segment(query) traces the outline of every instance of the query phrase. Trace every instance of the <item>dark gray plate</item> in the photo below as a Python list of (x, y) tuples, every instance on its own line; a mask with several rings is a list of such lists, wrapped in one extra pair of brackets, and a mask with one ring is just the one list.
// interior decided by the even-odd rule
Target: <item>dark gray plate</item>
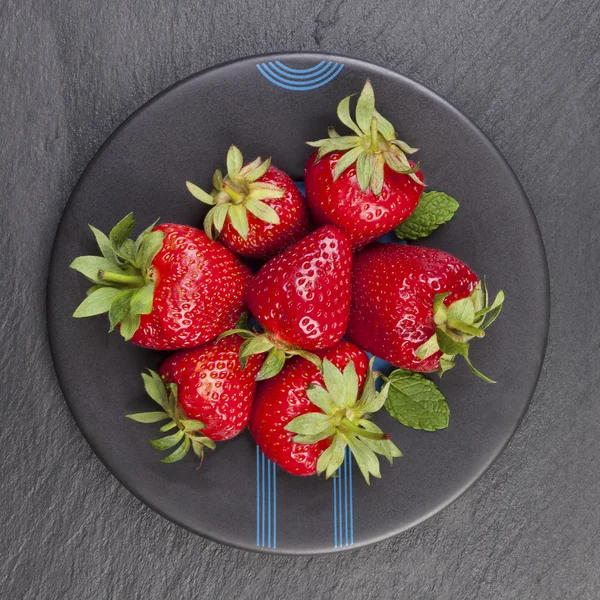
[[(48, 284), (48, 317), (50, 341), (59, 380), (72, 413), (87, 440), (106, 466), (132, 493), (161, 514), (196, 533), (242, 548), (280, 553), (315, 553), (372, 543), (410, 528), (449, 504), (483, 473), (510, 439), (531, 398), (543, 360), (548, 328), (549, 300), (547, 267), (538, 227), (530, 205), (512, 171), (494, 146), (464, 115), (428, 89), (386, 69), (349, 58), (311, 54), (288, 54), (249, 58), (219, 66), (184, 80), (143, 106), (110, 137), (87, 168), (66, 207), (55, 239)], [(508, 296), (504, 311), (484, 341), (473, 342), (472, 362), (499, 382), (488, 386), (459, 365), (439, 383), (452, 409), (449, 429), (434, 433), (409, 430), (383, 415), (375, 419), (388, 430), (405, 455), (392, 467), (383, 465), (383, 478), (368, 486), (350, 469), (333, 481), (288, 476), (262, 458), (247, 433), (218, 447), (197, 473), (192, 457), (174, 465), (163, 465), (147, 441), (156, 430), (127, 420), (123, 414), (151, 409), (138, 374), (147, 367), (157, 367), (163, 357), (123, 342), (116, 332), (108, 336), (105, 317), (77, 320), (70, 317), (87, 287), (82, 277), (67, 267), (75, 256), (96, 252), (88, 222), (105, 231), (132, 209), (141, 227), (156, 219), (200, 225), (204, 209), (185, 190), (186, 178), (208, 187), (213, 170), (222, 165), (229, 144), (236, 143), (247, 158), (272, 155), (275, 164), (300, 180), (309, 149), (303, 142), (323, 136), (327, 125), (336, 123), (335, 106), (342, 97), (360, 90), (367, 76), (373, 81), (379, 110), (395, 124), (402, 139), (421, 149), (418, 155), (428, 186), (454, 195), (462, 205), (454, 220), (427, 239), (426, 244), (449, 251), (467, 262), (479, 275), (486, 275), (492, 292), (502, 287)]]

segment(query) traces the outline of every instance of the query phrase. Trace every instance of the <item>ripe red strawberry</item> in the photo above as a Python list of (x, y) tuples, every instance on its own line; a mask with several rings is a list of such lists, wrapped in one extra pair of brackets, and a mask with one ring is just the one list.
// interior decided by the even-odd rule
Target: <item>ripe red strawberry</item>
[(124, 338), (144, 347), (160, 350), (171, 350), (197, 346), (210, 340), (233, 326), (244, 310), (244, 293), (250, 278), (250, 270), (220, 243), (211, 240), (200, 230), (188, 226), (172, 224), (151, 225), (134, 241), (129, 238), (135, 224), (131, 213), (115, 226), (108, 237), (91, 226), (103, 256), (85, 256), (75, 259), (70, 267), (82, 273), (95, 284), (88, 292), (88, 296), (76, 310), (73, 316), (84, 317), (108, 312), (112, 331), (117, 325)]
[(350, 304), (351, 251), (347, 236), (338, 228), (327, 226), (314, 231), (283, 253), (272, 259), (261, 268), (249, 285), (246, 296), (250, 310), (261, 326), (282, 342), (310, 350), (330, 347), (339, 341), (345, 332)]
[[(453, 367), (455, 355), (462, 355), (475, 373), (487, 381), (491, 381), (472, 367), (468, 356), (468, 342), (474, 337), (484, 337), (484, 331), (499, 314), (505, 296), (500, 291), (490, 307), (485, 282), (479, 282), (474, 272), (458, 259), (442, 251), (418, 246), (376, 243), (355, 255), (352, 276), (352, 306), (347, 335), (349, 339), (366, 350), (398, 367), (418, 372), (445, 371)], [(490, 321), (484, 321), (491, 312)]]
[[(266, 333), (247, 339), (241, 353), (241, 358), (251, 354), (269, 352), (258, 379), (266, 379), (280, 371), (287, 357), (298, 353), (319, 365), (318, 359), (306, 351), (330, 347), (340, 341), (346, 329), (350, 305), (351, 250), (349, 240), (343, 231), (335, 227), (327, 226), (314, 231), (286, 251), (267, 262), (252, 279), (246, 294), (249, 309)], [(242, 333), (247, 337), (251, 335), (248, 331)], [(237, 328), (231, 331), (240, 333)]]
[(310, 218), (304, 199), (289, 176), (270, 164), (270, 158), (263, 162), (260, 157), (244, 166), (242, 154), (236, 146), (231, 146), (227, 155), (227, 174), (224, 179), (219, 169), (213, 176), (213, 190), (210, 194), (188, 181), (187, 188), (197, 199), (213, 207), (208, 213), (204, 222), (204, 230), (211, 239), (215, 233), (221, 242), (233, 251), (241, 255), (258, 259), (267, 259), (284, 250), (310, 232)]
[(384, 455), (390, 462), (401, 453), (382, 431), (368, 419), (368, 413), (376, 412), (385, 402), (389, 385), (385, 385), (380, 394), (376, 393), (372, 372), (365, 353), (352, 344), (342, 341), (334, 347), (316, 352), (323, 361), (323, 373), (312, 363), (295, 356), (278, 375), (259, 385), (249, 424), (249, 428), (256, 442), (267, 457), (289, 473), (304, 476), (323, 473), (328, 477), (332, 476), (343, 462), (345, 447), (349, 446), (367, 482), (370, 475), (380, 477), (379, 466), (375, 453)]
[(174, 462), (184, 457), (190, 448), (202, 459), (204, 446), (214, 449), (215, 442), (231, 439), (240, 433), (247, 425), (255, 392), (255, 378), (263, 359), (258, 356), (251, 356), (243, 370), (239, 367), (238, 353), (243, 340), (236, 335), (204, 345), (195, 349), (179, 351), (168, 358), (157, 373), (149, 371), (150, 375), (142, 374), (146, 390), (150, 397), (160, 405), (161, 411), (126, 415), (131, 419), (144, 423), (153, 423), (169, 419), (168, 423), (160, 429), (163, 433), (177, 428), (176, 432), (150, 442), (157, 450), (165, 450), (182, 443), (161, 462)]
[(396, 133), (391, 123), (376, 111), (374, 93), (368, 79), (358, 99), (356, 109), (356, 123), (350, 117), (350, 96), (343, 99), (338, 105), (337, 114), (342, 123), (352, 130), (355, 135), (339, 136), (333, 128), (329, 129), (329, 137), (309, 144), (319, 149), (308, 160), (305, 170), (306, 197), (312, 215), (316, 223), (337, 225), (348, 233), (354, 249), (358, 249), (389, 232), (409, 217), (416, 208), (424, 186), (422, 175), (417, 166), (405, 156), (417, 151), (403, 141), (396, 139)]

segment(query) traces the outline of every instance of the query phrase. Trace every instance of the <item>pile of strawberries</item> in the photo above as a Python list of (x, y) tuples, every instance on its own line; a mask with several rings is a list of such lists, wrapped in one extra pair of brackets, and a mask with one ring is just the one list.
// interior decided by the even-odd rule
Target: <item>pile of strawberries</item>
[[(159, 428), (165, 435), (150, 442), (157, 450), (170, 450), (163, 462), (179, 461), (191, 450), (200, 458), (218, 442), (233, 438), (247, 427), (267, 457), (293, 475), (336, 474), (348, 446), (366, 480), (380, 476), (378, 454), (391, 461), (402, 453), (370, 417), (383, 407), (405, 426), (432, 430), (447, 426), (449, 412), (442, 394), (421, 372), (446, 372), (461, 355), (474, 373), (491, 382), (471, 365), (468, 354), (470, 339), (481, 336), (502, 308), (502, 292), (489, 304), (486, 286), (461, 260), (441, 251), (413, 245), (372, 242), (394, 229), (401, 239), (418, 240), (452, 217), (459, 203), (441, 192), (423, 192), (425, 184), (419, 166), (406, 157), (417, 150), (397, 138), (393, 125), (376, 110), (373, 89), (368, 80), (356, 102), (355, 119), (350, 116), (351, 96), (338, 103), (338, 118), (352, 133), (341, 136), (331, 127), (327, 138), (308, 144), (317, 148), (305, 166), (305, 198), (288, 175), (260, 158), (245, 164), (240, 151), (232, 145), (226, 157), (227, 174), (215, 171), (211, 194), (188, 181), (187, 188), (194, 197), (210, 206), (202, 231), (184, 224), (152, 224), (133, 241), (134, 220), (130, 213), (106, 235), (91, 226), (102, 256), (80, 256), (70, 265), (94, 283), (73, 315), (80, 318), (108, 312), (110, 327), (135, 344), (157, 350), (173, 351), (158, 371), (142, 374), (146, 391), (160, 409), (126, 416), (141, 423), (166, 423)], [(387, 376), (373, 371), (367, 351), (398, 368)], [(242, 258), (252, 259), (253, 271)]]

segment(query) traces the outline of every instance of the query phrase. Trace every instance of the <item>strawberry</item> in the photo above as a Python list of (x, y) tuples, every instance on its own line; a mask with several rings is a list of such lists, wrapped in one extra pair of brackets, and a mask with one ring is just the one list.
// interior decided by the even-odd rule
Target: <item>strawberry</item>
[(232, 145), (227, 153), (227, 174), (224, 179), (219, 169), (213, 176), (213, 189), (211, 195), (189, 181), (185, 184), (192, 195), (212, 207), (206, 216), (204, 223), (205, 232), (211, 238), (216, 234), (221, 242), (233, 251), (243, 256), (265, 260), (284, 250), (310, 232), (309, 214), (304, 199), (289, 176), (270, 164), (270, 158), (263, 162), (260, 157), (250, 163), (243, 165), (243, 158), (239, 149)]
[(370, 352), (398, 367), (413, 371), (424, 372), (437, 371), (441, 373), (455, 366), (455, 355), (462, 355), (473, 372), (487, 381), (492, 382), (473, 367), (468, 357), (469, 341), (474, 337), (484, 337), (485, 329), (498, 317), (504, 298), (503, 291), (499, 292), (492, 304), (488, 306), (488, 296), (485, 281), (479, 282), (474, 272), (458, 259), (442, 251), (423, 247), (389, 243), (375, 243), (354, 256), (352, 278), (352, 305), (347, 334), (348, 339)]
[(150, 370), (142, 375), (147, 393), (161, 407), (161, 411), (131, 414), (126, 417), (141, 423), (153, 423), (169, 419), (168, 423), (160, 428), (161, 432), (177, 429), (174, 433), (150, 442), (158, 450), (167, 450), (182, 442), (173, 452), (161, 461), (169, 463), (182, 459), (191, 447), (197, 456), (202, 460), (204, 447), (215, 448), (215, 442), (231, 439), (240, 433), (247, 425), (255, 392), (255, 378), (263, 360), (258, 356), (250, 357), (244, 370), (239, 367), (238, 355), (242, 340), (238, 335), (212, 342), (198, 348), (176, 352), (163, 363), (158, 374)]
[(362, 473), (368, 484), (370, 475), (380, 477), (378, 461), (375, 454), (383, 454), (390, 461), (401, 454), (399, 450), (377, 426), (368, 419), (368, 413), (377, 411), (385, 402), (389, 385), (385, 385), (379, 394), (375, 390), (374, 378), (365, 353), (349, 342), (343, 341), (331, 348), (316, 352), (323, 362), (322, 374), (316, 366), (300, 357), (293, 357), (278, 375), (259, 385), (249, 424), (249, 428), (257, 444), (269, 459), (291, 474), (305, 476), (323, 473), (329, 479), (343, 462), (346, 445), (350, 447)]
[(329, 138), (308, 143), (319, 150), (309, 158), (305, 168), (306, 199), (312, 215), (318, 225), (332, 224), (342, 228), (348, 233), (354, 249), (358, 249), (389, 232), (410, 216), (418, 204), (424, 186), (423, 177), (418, 167), (405, 156), (414, 153), (416, 149), (396, 138), (396, 133), (391, 123), (376, 111), (373, 89), (368, 79), (357, 101), (355, 123), (350, 115), (350, 96), (343, 99), (338, 106), (337, 113), (341, 122), (356, 134), (340, 136), (333, 128), (329, 129)]
[(246, 295), (249, 309), (265, 332), (260, 335), (238, 329), (231, 330), (248, 338), (242, 349), (241, 358), (256, 353), (270, 352), (258, 377), (264, 379), (272, 376), (281, 370), (286, 358), (298, 353), (318, 365), (320, 361), (308, 351), (330, 347), (339, 342), (345, 332), (350, 306), (351, 249), (348, 238), (342, 230), (328, 225), (311, 233), (286, 251), (267, 262), (254, 277), (249, 286)]
[(90, 225), (104, 257), (84, 256), (75, 259), (70, 266), (83, 274), (94, 283), (86, 298), (75, 311), (73, 317), (85, 317), (108, 312), (111, 331), (118, 325), (123, 338), (143, 347), (161, 350), (171, 350), (197, 346), (206, 342), (233, 326), (244, 310), (244, 293), (250, 278), (250, 271), (227, 249), (217, 242), (211, 240), (201, 231), (192, 227), (174, 224), (151, 225), (134, 241), (128, 238), (136, 224), (130, 213), (114, 227), (109, 237)]

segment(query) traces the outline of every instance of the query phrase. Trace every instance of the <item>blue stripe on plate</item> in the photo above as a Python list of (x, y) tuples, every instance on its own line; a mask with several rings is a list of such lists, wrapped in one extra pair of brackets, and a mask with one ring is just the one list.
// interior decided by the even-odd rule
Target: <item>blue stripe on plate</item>
[(275, 463), (271, 463), (273, 474), (273, 534), (272, 547), (275, 548), (277, 547), (276, 543), (277, 537), (277, 506), (276, 483), (276, 467)]
[(349, 461), (348, 452), (348, 447), (345, 450), (345, 459), (343, 464), (344, 472), (344, 500), (345, 508), (344, 506), (345, 514), (345, 544), (348, 545), (349, 535), (349, 521), (348, 498), (348, 465)]
[[(256, 447), (256, 547), (277, 548), (277, 472), (276, 465), (272, 462)], [(353, 478), (352, 463), (352, 453), (348, 447), (344, 452), (344, 461), (333, 478), (333, 528), (334, 548), (348, 547), (354, 544)]]
[(268, 534), (267, 539), (267, 545), (270, 549), (271, 545), (271, 474), (272, 468), (270, 462), (267, 466), (267, 479), (268, 497), (267, 495), (268, 500), (267, 521)]
[(347, 547), (354, 544), (353, 500), (352, 479), (352, 454), (349, 448), (346, 448), (344, 454), (344, 461), (338, 470), (333, 480), (333, 504), (334, 508), (333, 515), (334, 544), (334, 548)]
[(334, 548), (338, 548), (337, 525), (337, 477), (333, 477), (333, 499), (334, 515), (333, 519), (334, 529)]
[(353, 507), (353, 498), (352, 471), (352, 454), (350, 450), (348, 450), (349, 458), (348, 462), (349, 476), (349, 493), (350, 515), (350, 545), (354, 545), (354, 530)]
[(256, 446), (256, 546), (260, 546), (260, 514), (261, 503), (260, 482), (261, 481), (260, 474), (260, 451), (258, 446)]
[(338, 468), (338, 521), (339, 527), (338, 531), (339, 535), (338, 537), (340, 546), (343, 546), (343, 467)]
[(264, 548), (265, 544), (265, 483), (265, 457), (263, 453), (261, 453), (261, 476), (262, 498), (262, 521), (261, 525), (262, 535), (262, 542), (261, 544)]
[(276, 504), (277, 500), (276, 483), (276, 465), (265, 457), (257, 445), (256, 450), (256, 546), (259, 547), (277, 548), (277, 509)]

